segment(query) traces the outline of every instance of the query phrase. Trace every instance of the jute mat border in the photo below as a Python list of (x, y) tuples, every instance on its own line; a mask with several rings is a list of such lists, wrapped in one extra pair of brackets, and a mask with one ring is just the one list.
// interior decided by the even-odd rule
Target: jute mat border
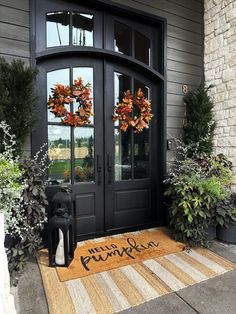
[(194, 249), (189, 252), (183, 251), (168, 254), (161, 256), (140, 261), (137, 263), (127, 265), (104, 271), (77, 279), (61, 282), (58, 276), (56, 269), (48, 267), (48, 258), (46, 250), (39, 253), (38, 260), (50, 313), (51, 314), (103, 314), (116, 313), (125, 309), (135, 306), (171, 292), (176, 291), (214, 277), (223, 274), (236, 268), (236, 264), (225, 259), (206, 249)]

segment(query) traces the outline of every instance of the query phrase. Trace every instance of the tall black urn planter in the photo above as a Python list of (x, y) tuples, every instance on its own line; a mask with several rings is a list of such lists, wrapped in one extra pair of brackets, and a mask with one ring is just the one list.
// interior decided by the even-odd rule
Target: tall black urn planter
[(231, 223), (228, 228), (219, 226), (217, 228), (217, 239), (223, 242), (232, 244), (236, 244), (236, 223)]

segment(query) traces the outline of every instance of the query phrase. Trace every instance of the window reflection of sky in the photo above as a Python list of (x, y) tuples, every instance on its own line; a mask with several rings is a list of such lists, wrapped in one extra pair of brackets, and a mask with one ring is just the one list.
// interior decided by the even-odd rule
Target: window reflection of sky
[[(73, 26), (72, 31), (73, 41), (73, 45), (86, 46), (93, 46), (93, 16), (92, 14), (74, 13), (73, 14)], [(76, 24), (76, 19), (77, 19), (77, 23)]]
[(76, 67), (74, 68), (73, 69), (73, 80), (79, 78), (77, 77), (81, 77), (83, 80), (84, 84), (90, 83), (91, 85), (91, 89), (93, 93), (93, 68), (89, 67)]
[[(55, 12), (51, 13), (47, 13), (47, 21), (46, 25), (47, 31), (47, 47), (52, 47), (56, 46), (69, 45), (69, 12)], [(50, 21), (55, 17), (58, 21), (59, 22)], [(62, 24), (64, 23), (65, 25)]]
[[(63, 139), (70, 139), (70, 127), (66, 126), (56, 125), (50, 125), (48, 131), (48, 137), (50, 142), (57, 140), (60, 138)], [(86, 127), (82, 127), (78, 129), (79, 131), (77, 132), (76, 130), (76, 135), (77, 133), (80, 138), (83, 137), (89, 137), (88, 132), (93, 132), (91, 130), (91, 128), (89, 128), (89, 131), (88, 131)]]
[[(55, 84), (59, 83), (65, 85), (70, 85), (70, 70), (71, 69), (67, 68), (65, 69), (61, 69), (53, 71), (47, 73), (47, 100), (51, 94), (52, 96), (51, 88), (53, 88)], [(83, 78), (83, 83), (85, 84), (90, 83), (91, 85), (91, 97), (93, 98), (93, 68), (89, 67), (76, 67), (74, 68), (73, 69), (73, 81), (79, 77)], [(53, 113), (51, 113), (48, 109), (48, 121), (51, 122), (60, 122), (61, 118), (56, 118)], [(90, 120), (91, 120), (92, 125), (94, 122), (94, 117), (92, 116)], [(69, 105), (64, 105), (66, 106), (69, 111), (70, 109)], [(74, 113), (77, 108), (76, 103), (75, 104)], [(93, 104), (93, 99), (92, 101)]]
[(87, 14), (75, 12), (72, 12), (72, 43), (70, 43), (69, 28), (70, 30), (70, 12), (53, 12), (47, 13), (46, 32), (47, 36), (47, 47), (50, 48), (50, 47), (65, 46), (70, 44), (82, 46), (93, 46), (93, 33), (94, 23), (92, 14)]
[(51, 95), (51, 88), (53, 88), (55, 84), (59, 84), (58, 83), (65, 85), (69, 85), (69, 68), (65, 68), (67, 69), (61, 69), (53, 71), (47, 73), (47, 96)]
[[(74, 68), (73, 69), (73, 80), (78, 79), (76, 78), (80, 77), (83, 79), (83, 83), (85, 84), (90, 83), (91, 85), (91, 93), (90, 95), (92, 99), (92, 105), (93, 103), (93, 97), (94, 99), (93, 90), (93, 68), (91, 67), (76, 67)], [(94, 121), (94, 116), (91, 116), (90, 119), (90, 120), (93, 125)], [(74, 107), (74, 111), (78, 109), (77, 108), (76, 103)], [(92, 107), (92, 111), (94, 112), (94, 110)]]
[(59, 138), (70, 141), (70, 127), (66, 126), (56, 125), (50, 125), (48, 128), (48, 134), (49, 142), (51, 142), (59, 139)]
[[(51, 88), (53, 88), (55, 84), (59, 84), (58, 83), (65, 85), (69, 85), (69, 68), (65, 68), (67, 69), (63, 69), (52, 71), (47, 73), (47, 100), (49, 97), (49, 95), (52, 95)], [(48, 109), (48, 121), (53, 122), (60, 122), (61, 119), (60, 118), (56, 118), (53, 113), (51, 113)], [(69, 109), (69, 106), (67, 106), (67, 109)]]

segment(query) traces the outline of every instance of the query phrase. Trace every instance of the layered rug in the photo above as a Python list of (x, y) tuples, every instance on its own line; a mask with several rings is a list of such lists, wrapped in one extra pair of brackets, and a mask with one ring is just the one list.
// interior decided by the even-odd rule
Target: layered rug
[(94, 314), (99, 313), (103, 314), (116, 313), (171, 292), (181, 289), (219, 275), (236, 268), (236, 264), (226, 260), (207, 249), (195, 249), (188, 252), (184, 250), (184, 245), (171, 239), (165, 229), (150, 229), (142, 231), (127, 233), (78, 243), (74, 260), (68, 268), (61, 267), (55, 268), (48, 267), (48, 255), (46, 250), (39, 251), (38, 261), (42, 277), (50, 314)]

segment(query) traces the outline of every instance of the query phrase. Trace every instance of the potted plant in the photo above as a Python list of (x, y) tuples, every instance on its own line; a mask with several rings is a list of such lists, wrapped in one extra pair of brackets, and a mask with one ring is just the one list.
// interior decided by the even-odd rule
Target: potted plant
[(228, 199), (224, 200), (219, 204), (216, 207), (216, 211), (217, 215), (216, 219), (218, 223), (217, 228), (217, 238), (221, 241), (228, 243), (236, 244), (236, 193), (234, 192), (233, 192)]
[(176, 159), (171, 171), (165, 181), (166, 185), (165, 197), (168, 197), (170, 222), (174, 237), (178, 240), (186, 242), (190, 245), (207, 246), (212, 239), (216, 236), (216, 226), (222, 218), (218, 212), (218, 205), (222, 203), (228, 197), (232, 180), (232, 164), (223, 154), (213, 155), (213, 140), (216, 124), (213, 118), (213, 102), (208, 93), (211, 86), (207, 87), (202, 85), (194, 91), (188, 93), (184, 99), (186, 106), (186, 119), (183, 131), (183, 140), (173, 139), (175, 146)]
[(216, 155), (196, 154), (189, 158), (189, 147), (185, 145), (180, 139), (174, 139), (176, 150), (176, 154), (177, 158), (164, 182), (166, 187), (165, 194), (167, 200), (170, 220), (170, 226), (173, 232), (174, 238), (187, 243), (191, 246), (208, 246), (210, 240), (216, 236), (216, 226), (218, 222), (216, 218), (219, 218), (216, 212), (216, 206), (228, 197), (232, 178), (231, 164), (223, 154)]
[(215, 206), (211, 206), (211, 221), (208, 228), (207, 233), (207, 239), (212, 240), (216, 238), (216, 226), (221, 222), (222, 217), (218, 208), (225, 200), (229, 198), (230, 192), (230, 188), (232, 180), (232, 163), (228, 160), (226, 156), (222, 154), (214, 155), (206, 156), (208, 155), (203, 155), (195, 157), (195, 159), (201, 167), (205, 174), (209, 178), (214, 176), (224, 190), (225, 198), (219, 201)]
[(2, 152), (0, 149), (0, 218), (2, 221), (4, 216), (5, 238), (4, 245), (6, 250), (8, 261), (8, 267), (10, 274), (12, 284), (16, 284), (17, 280), (18, 272), (22, 270), (27, 258), (34, 253), (35, 253), (41, 243), (41, 235), (46, 219), (46, 215), (45, 210), (47, 203), (45, 192), (45, 173), (46, 167), (45, 163), (47, 155), (40, 156), (42, 151), (38, 152), (33, 159), (20, 160), (15, 151), (15, 136), (11, 134), (11, 130), (9, 126), (5, 121), (0, 121), (0, 131), (2, 139)]
[(208, 246), (209, 242), (208, 234), (210, 225), (214, 225), (214, 221), (213, 208), (227, 196), (227, 191), (219, 178), (215, 175), (210, 175), (197, 159), (188, 158), (178, 162), (170, 173), (165, 181), (166, 187), (165, 196), (169, 198), (169, 208), (170, 224), (175, 239), (187, 243), (191, 246)]

